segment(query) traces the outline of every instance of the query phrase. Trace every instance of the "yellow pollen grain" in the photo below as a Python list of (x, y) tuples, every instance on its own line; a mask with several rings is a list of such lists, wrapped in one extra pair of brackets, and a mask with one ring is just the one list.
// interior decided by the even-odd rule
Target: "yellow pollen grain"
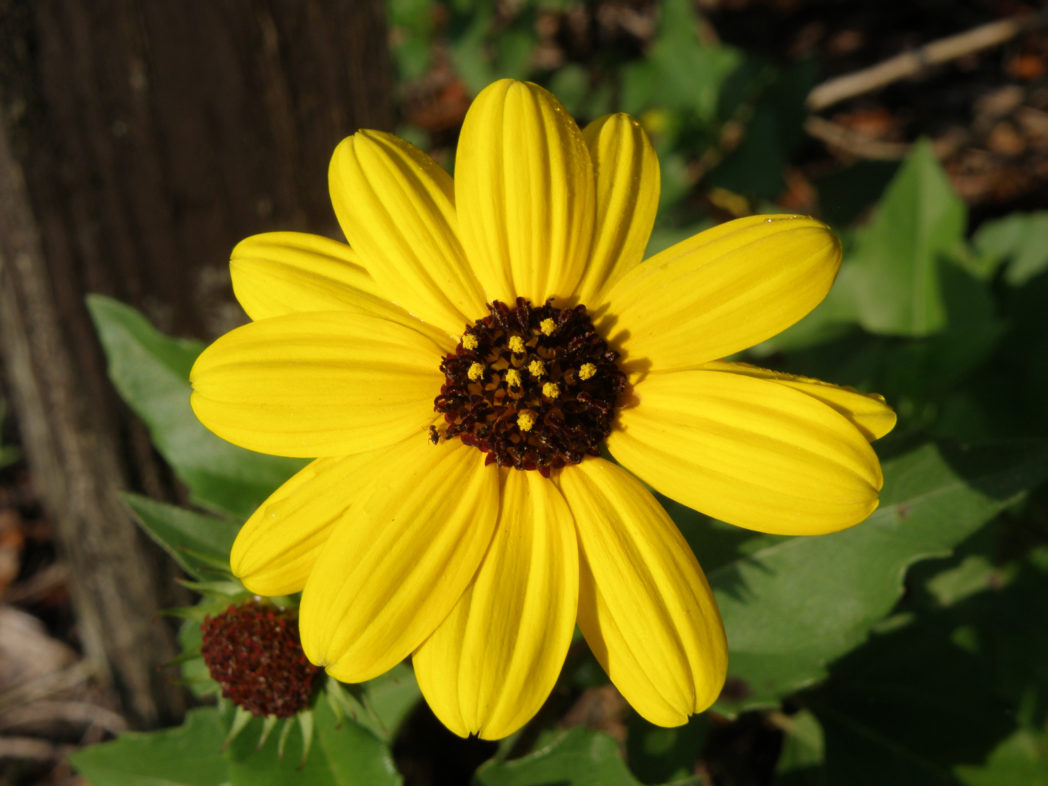
[(508, 342), (508, 346), (511, 352), (515, 354), (522, 354), (525, 350), (525, 344), (523, 338), (517, 335), (509, 336)]
[(579, 370), (578, 375), (581, 380), (587, 380), (591, 378), (596, 374), (597, 370), (596, 366), (592, 363), (584, 363)]
[(462, 347), (467, 350), (475, 350), (478, 346), (478, 341), (475, 335), (469, 334), (465, 334), (462, 338), (461, 343)]
[(539, 328), (542, 333), (547, 336), (552, 335), (555, 330), (556, 325), (553, 319), (547, 317), (540, 322)]
[(473, 362), (470, 366), (467, 372), (468, 378), (472, 381), (477, 381), (483, 378), (484, 374), (484, 365), (478, 362)]
[(536, 422), (533, 414), (527, 411), (521, 411), (517, 417), (517, 426), (523, 433), (531, 430)]
[(516, 388), (520, 388), (522, 381), (521, 376), (519, 371), (511, 368), (505, 372), (505, 379), (509, 387)]
[(547, 372), (543, 361), (536, 359), (530, 362), (528, 366), (528, 370), (533, 377), (540, 378)]
[(543, 396), (552, 399), (556, 399), (560, 393), (560, 387), (557, 383), (548, 382), (543, 385), (542, 392)]

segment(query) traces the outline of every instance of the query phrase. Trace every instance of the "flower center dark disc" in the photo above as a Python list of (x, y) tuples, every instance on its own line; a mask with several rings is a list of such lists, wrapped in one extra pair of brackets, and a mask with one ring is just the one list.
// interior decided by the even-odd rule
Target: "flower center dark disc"
[(431, 428), (431, 441), (455, 437), (487, 453), (487, 462), (548, 475), (551, 470), (579, 462), (587, 455), (599, 455), (599, 445), (609, 434), (619, 398), (626, 386), (626, 377), (617, 365), (618, 356), (595, 330), (584, 305), (562, 310), (547, 304), (537, 307), (520, 297), (512, 307), (497, 300), (488, 305), (489, 314), (466, 329), (454, 353), (444, 357), (440, 367), (447, 378), (434, 402), (434, 410), (445, 415), (445, 426)]

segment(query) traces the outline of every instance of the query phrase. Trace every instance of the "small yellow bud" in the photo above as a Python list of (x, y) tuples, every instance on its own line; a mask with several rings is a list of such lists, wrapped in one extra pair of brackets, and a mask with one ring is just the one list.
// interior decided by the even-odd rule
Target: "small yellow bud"
[(517, 369), (510, 368), (505, 373), (505, 379), (509, 387), (516, 388), (520, 387), (522, 382), (520, 373)]
[(581, 380), (587, 380), (593, 377), (597, 371), (597, 367), (592, 363), (584, 363), (579, 370), (578, 375)]
[(477, 349), (478, 343), (477, 337), (472, 334), (467, 333), (462, 337), (461, 344), (464, 349), (469, 350)]
[(541, 321), (539, 326), (540, 330), (544, 335), (549, 336), (555, 331), (556, 325), (553, 319), (547, 317)]
[(483, 364), (474, 361), (470, 366), (467, 372), (468, 378), (472, 381), (478, 381), (483, 378), (485, 370)]
[(543, 361), (536, 359), (530, 362), (528, 366), (528, 370), (533, 377), (540, 378), (547, 372)]
[(517, 420), (517, 425), (520, 430), (524, 432), (530, 431), (533, 427), (535, 423), (535, 419), (532, 413), (525, 410), (518, 413)]
[(508, 346), (511, 352), (515, 354), (522, 354), (525, 350), (525, 344), (523, 338), (517, 335), (509, 336), (508, 342)]
[(543, 384), (542, 393), (546, 398), (555, 399), (559, 396), (560, 391), (560, 387), (557, 383), (547, 382)]

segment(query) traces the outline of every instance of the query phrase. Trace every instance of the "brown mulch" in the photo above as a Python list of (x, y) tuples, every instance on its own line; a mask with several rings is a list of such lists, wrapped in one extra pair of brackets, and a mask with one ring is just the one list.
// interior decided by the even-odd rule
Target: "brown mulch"
[[(50, 525), (42, 512), (33, 490), (31, 476), (22, 460), (0, 470), (0, 784), (39, 784), (43, 786), (74, 786), (84, 783), (65, 762), (66, 754), (80, 747), (98, 742), (125, 729), (127, 724), (117, 710), (114, 697), (101, 687), (94, 670), (78, 652), (75, 620), (67, 592), (63, 563), (54, 550)], [(11, 420), (4, 422), (2, 445), (10, 446), (17, 436)]]

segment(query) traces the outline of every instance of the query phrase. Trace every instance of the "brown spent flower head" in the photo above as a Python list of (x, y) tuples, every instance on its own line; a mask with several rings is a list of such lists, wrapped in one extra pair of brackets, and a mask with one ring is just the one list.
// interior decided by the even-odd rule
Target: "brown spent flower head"
[(201, 653), (212, 677), (221, 687), (223, 696), (256, 715), (271, 715), (282, 718), (292, 717), (309, 705), (314, 679), (320, 669), (310, 663), (303, 652), (295, 612), (268, 604), (250, 601), (241, 605), (232, 605), (216, 617), (206, 616), (202, 626), (203, 635)]

